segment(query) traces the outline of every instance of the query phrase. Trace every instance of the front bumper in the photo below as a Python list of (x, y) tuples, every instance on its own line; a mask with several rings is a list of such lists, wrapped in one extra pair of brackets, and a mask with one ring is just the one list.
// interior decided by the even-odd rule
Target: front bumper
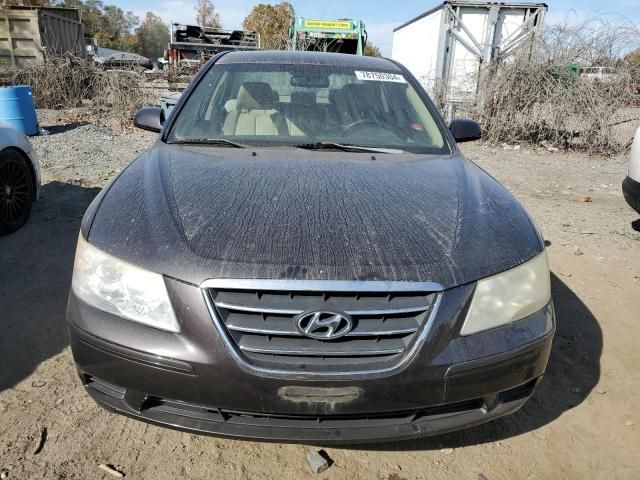
[(623, 194), (627, 202), (636, 212), (640, 213), (640, 182), (637, 181), (627, 176), (623, 182), (622, 187)]
[(89, 394), (100, 404), (110, 410), (152, 423), (198, 433), (262, 440), (328, 444), (398, 440), (441, 433), (477, 425), (516, 411), (526, 402), (544, 373), (550, 352), (555, 323), (552, 304), (530, 317), (512, 325), (467, 337), (455, 336), (464, 316), (462, 306), (472, 293), (472, 285), (445, 291), (434, 322), (417, 356), (401, 370), (382, 375), (343, 375), (338, 378), (258, 374), (247, 370), (238, 363), (216, 330), (199, 288), (167, 279), (168, 290), (182, 325), (182, 332), (178, 335), (156, 330), (123, 320), (90, 307), (71, 294), (68, 311), (72, 350), (80, 375)]

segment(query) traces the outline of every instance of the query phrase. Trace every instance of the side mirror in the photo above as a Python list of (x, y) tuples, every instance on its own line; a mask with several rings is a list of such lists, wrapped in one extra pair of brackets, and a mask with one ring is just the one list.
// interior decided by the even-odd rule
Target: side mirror
[(164, 113), (162, 107), (144, 107), (137, 111), (134, 117), (134, 126), (144, 130), (159, 133), (164, 122)]
[(477, 121), (466, 119), (454, 119), (451, 123), (449, 128), (453, 135), (453, 136), (457, 143), (479, 140), (482, 135), (481, 127)]

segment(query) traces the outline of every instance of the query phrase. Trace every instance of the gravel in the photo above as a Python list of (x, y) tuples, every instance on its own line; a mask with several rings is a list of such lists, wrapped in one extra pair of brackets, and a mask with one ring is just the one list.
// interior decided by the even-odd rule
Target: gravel
[(38, 116), (41, 127), (50, 134), (31, 137), (31, 142), (41, 160), (44, 181), (62, 181), (77, 185), (101, 187), (131, 161), (152, 144), (156, 137), (155, 134), (136, 129), (130, 130), (121, 130), (117, 126), (106, 123), (102, 124), (86, 123), (88, 121), (97, 121), (85, 109), (63, 111), (39, 110)]

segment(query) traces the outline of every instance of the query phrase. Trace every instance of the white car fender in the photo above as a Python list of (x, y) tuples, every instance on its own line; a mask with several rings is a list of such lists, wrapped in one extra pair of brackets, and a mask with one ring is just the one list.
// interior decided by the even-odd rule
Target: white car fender
[(19, 131), (13, 127), (4, 123), (0, 123), (0, 151), (1, 151), (7, 148), (17, 148), (26, 154), (33, 167), (36, 178), (36, 195), (38, 198), (41, 183), (40, 162), (27, 137)]
[(640, 128), (638, 128), (635, 135), (634, 140), (632, 144), (630, 156), (628, 176), (637, 182), (640, 182)]

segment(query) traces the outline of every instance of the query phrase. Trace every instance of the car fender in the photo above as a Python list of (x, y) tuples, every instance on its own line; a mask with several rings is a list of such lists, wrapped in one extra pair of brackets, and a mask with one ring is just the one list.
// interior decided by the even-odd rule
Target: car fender
[(32, 167), (35, 175), (35, 181), (36, 199), (38, 198), (41, 184), (41, 179), (40, 162), (30, 142), (26, 136), (13, 127), (4, 123), (0, 123), (0, 151), (1, 151), (7, 148), (13, 148), (19, 150), (26, 156)]
[(640, 182), (640, 128), (638, 128), (635, 135), (633, 143), (631, 148), (629, 165), (628, 176), (637, 182)]

